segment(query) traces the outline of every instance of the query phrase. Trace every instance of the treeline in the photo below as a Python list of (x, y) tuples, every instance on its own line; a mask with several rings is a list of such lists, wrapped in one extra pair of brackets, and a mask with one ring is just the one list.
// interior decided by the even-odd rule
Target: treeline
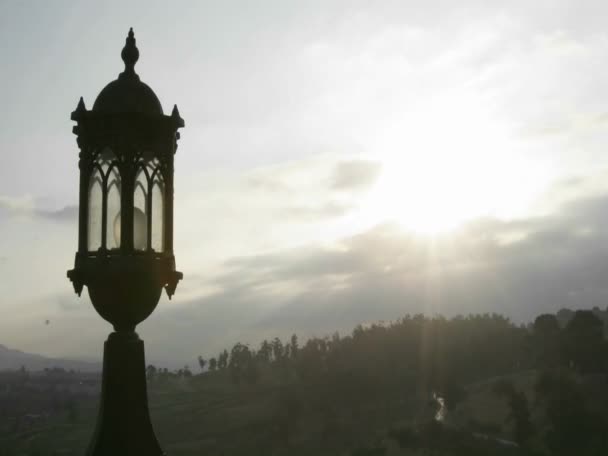
[(453, 381), (467, 381), (507, 372), (530, 361), (525, 348), (528, 332), (525, 328), (516, 326), (506, 318), (495, 314), (486, 314), (448, 319), (441, 317), (426, 317), (422, 315), (406, 316), (396, 321), (387, 323), (380, 322), (365, 326), (359, 325), (346, 337), (336, 333), (331, 336), (309, 339), (301, 347), (295, 334), (288, 341), (282, 341), (278, 338), (263, 340), (257, 348), (238, 342), (230, 350), (226, 349), (208, 360), (199, 357), (199, 367), (210, 372), (227, 370), (236, 383), (245, 382), (256, 383), (259, 379), (260, 370), (270, 366), (285, 380), (313, 381), (334, 376), (346, 375), (380, 381), (397, 379), (402, 386), (405, 379), (413, 383), (421, 383), (436, 389)]
[[(224, 349), (215, 357), (207, 359), (199, 356), (198, 361), (201, 372), (227, 371), (234, 382), (256, 383), (260, 377), (260, 371), (270, 366), (285, 380), (310, 380), (339, 375), (352, 375), (382, 382), (397, 378), (402, 386), (404, 380), (432, 390), (446, 392), (455, 384), (460, 384), (520, 370), (564, 366), (585, 373), (606, 373), (608, 365), (608, 346), (604, 337), (604, 324), (595, 311), (581, 311), (571, 312), (568, 320), (560, 322), (555, 314), (544, 314), (537, 317), (532, 325), (516, 325), (504, 316), (493, 314), (459, 316), (449, 319), (439, 316), (409, 315), (392, 322), (358, 326), (346, 337), (336, 333), (330, 336), (310, 338), (301, 347), (296, 334), (286, 341), (277, 338), (262, 341), (256, 349), (238, 341), (230, 350)], [(148, 368), (152, 375), (193, 376), (188, 366), (173, 373), (152, 366)]]
[(229, 352), (226, 348), (217, 356), (206, 360), (199, 355), (198, 359), (199, 367), (203, 370), (207, 368), (211, 372), (228, 369), (231, 377), (236, 383), (244, 382), (255, 383), (259, 380), (259, 369), (268, 366), (275, 366), (285, 368), (293, 368), (300, 351), (297, 335), (293, 334), (289, 341), (283, 342), (277, 337), (270, 341), (263, 339), (258, 349), (251, 349), (249, 345), (237, 342)]

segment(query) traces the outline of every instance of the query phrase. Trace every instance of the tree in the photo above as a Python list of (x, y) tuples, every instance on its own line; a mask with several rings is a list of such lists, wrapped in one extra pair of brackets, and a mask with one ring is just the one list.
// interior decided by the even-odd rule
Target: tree
[(273, 341), (272, 344), (272, 350), (274, 358), (275, 361), (279, 361), (283, 358), (284, 350), (283, 345), (281, 341), (277, 336)]
[(540, 338), (555, 338), (560, 331), (559, 323), (555, 315), (551, 314), (540, 314), (535, 320), (533, 326), (533, 330), (534, 334)]
[(307, 340), (306, 344), (299, 350), (296, 365), (297, 372), (301, 378), (306, 379), (318, 378), (326, 372), (326, 356), (324, 340), (317, 338), (314, 338)]
[(536, 355), (536, 362), (543, 367), (554, 367), (559, 364), (560, 359), (559, 348), (560, 329), (558, 321), (555, 315), (549, 314), (542, 314), (537, 317), (534, 322), (533, 327), (532, 347), (533, 351)]
[(270, 343), (266, 340), (263, 340), (260, 345), (260, 348), (257, 353), (257, 357), (260, 361), (268, 363), (271, 361), (272, 353), (272, 347)]
[(229, 358), (229, 354), (227, 350), (225, 348), (220, 354), (218, 358), (218, 362), (217, 365), (218, 369), (225, 369), (228, 365)]
[(212, 357), (209, 361), (209, 370), (211, 371), (215, 371), (217, 367), (217, 362), (216, 358)]
[(562, 345), (562, 353), (567, 363), (572, 363), (574, 367), (584, 373), (595, 372), (603, 372), (605, 369), (605, 344), (603, 336), (603, 322), (591, 311), (586, 311), (578, 310), (568, 323), (563, 332)]
[(284, 346), (283, 353), (283, 360), (287, 360), (291, 358), (291, 345), (287, 344)]
[(207, 362), (206, 360), (202, 358), (203, 357), (199, 355), (198, 357), (198, 361), (201, 371), (204, 371), (205, 365), (206, 367)]
[(290, 345), (290, 349), (291, 357), (296, 359), (299, 348), (298, 343), (298, 339), (296, 334), (291, 335)]
[(257, 366), (254, 358), (248, 346), (238, 342), (231, 350), (229, 367), (232, 378), (235, 383), (239, 383), (243, 380), (246, 380), (250, 383), (255, 383), (257, 380)]

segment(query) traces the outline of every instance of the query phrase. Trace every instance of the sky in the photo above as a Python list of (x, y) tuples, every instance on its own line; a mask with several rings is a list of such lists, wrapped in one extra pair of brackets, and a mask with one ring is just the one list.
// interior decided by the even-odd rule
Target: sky
[(349, 332), (354, 326), (416, 313), (453, 315), (497, 311), (522, 324), (543, 312), (608, 305), (608, 236), (603, 229), (608, 221), (608, 32), (604, 31), (608, 5), (600, 1), (320, 1), (133, 2), (1, 1), (0, 9), (1, 60), (0, 177), (0, 344), (50, 356), (100, 359), (102, 343), (112, 328), (95, 313), (85, 292), (78, 299), (65, 275), (73, 264), (77, 238), (78, 152), (69, 115), (82, 95), (89, 110), (100, 90), (123, 70), (120, 54), (129, 26), (134, 28), (140, 55), (135, 71), (157, 94), (167, 114), (176, 103), (185, 122), (175, 160), (175, 257), (184, 278), (171, 302), (164, 295), (156, 312), (137, 329), (146, 342), (148, 360), (166, 365), (193, 364), (197, 355), (209, 357), (238, 341), (257, 345), (264, 337), (307, 337)]

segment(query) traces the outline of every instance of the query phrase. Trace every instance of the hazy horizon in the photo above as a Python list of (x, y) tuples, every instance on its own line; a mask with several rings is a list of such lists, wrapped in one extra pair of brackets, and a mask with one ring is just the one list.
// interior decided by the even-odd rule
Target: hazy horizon
[(193, 360), (199, 354), (207, 357), (238, 341), (256, 344), (263, 338), (296, 334), (303, 338), (350, 330), (354, 325), (419, 313), (447, 315), (498, 312), (522, 323), (542, 312), (608, 306), (608, 237), (603, 229), (608, 217), (608, 157), (603, 148), (608, 135), (608, 34), (603, 23), (608, 5), (601, 2), (511, 2), (498, 6), (476, 0), (462, 3), (387, 1), (373, 7), (364, 1), (231, 3), (195, 2), (57, 2), (0, 2), (0, 35), (5, 44), (0, 85), (4, 102), (0, 140), (4, 161), (0, 175), (0, 273), (2, 277), (0, 344), (45, 356), (98, 359), (111, 327), (96, 314), (86, 293), (77, 299), (65, 274), (72, 266), (77, 240), (78, 152), (69, 115), (82, 95), (89, 110), (100, 90), (123, 70), (120, 54), (129, 26), (134, 28), (140, 55), (136, 71), (158, 96), (166, 114), (176, 103), (186, 123), (175, 159), (175, 253), (178, 269), (185, 273), (172, 302), (163, 297), (155, 313), (138, 328), (152, 361)]

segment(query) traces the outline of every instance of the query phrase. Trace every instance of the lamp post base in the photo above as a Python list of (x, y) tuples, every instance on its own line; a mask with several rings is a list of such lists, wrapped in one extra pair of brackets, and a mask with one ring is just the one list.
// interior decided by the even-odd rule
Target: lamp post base
[(154, 433), (150, 419), (148, 405), (145, 366), (144, 343), (134, 331), (120, 331), (111, 333), (104, 345), (104, 353), (102, 387), (99, 413), (95, 431), (87, 452), (87, 456), (164, 456)]

